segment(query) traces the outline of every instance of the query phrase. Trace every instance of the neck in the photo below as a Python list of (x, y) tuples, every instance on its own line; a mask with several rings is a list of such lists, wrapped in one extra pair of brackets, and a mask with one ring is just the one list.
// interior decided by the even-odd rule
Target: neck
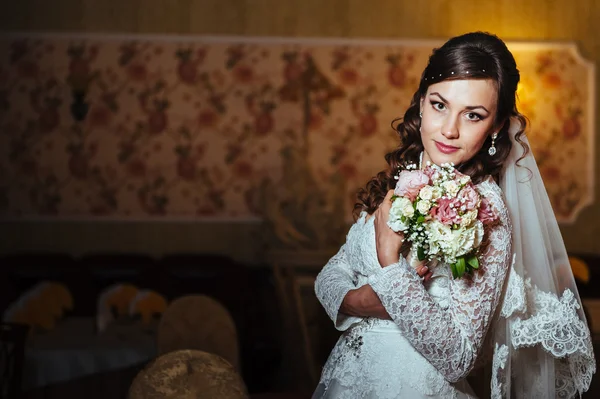
[(433, 162), (425, 151), (423, 151), (420, 153), (419, 160), (419, 169), (423, 169), (427, 164), (427, 162), (431, 162), (432, 165), (433, 163)]

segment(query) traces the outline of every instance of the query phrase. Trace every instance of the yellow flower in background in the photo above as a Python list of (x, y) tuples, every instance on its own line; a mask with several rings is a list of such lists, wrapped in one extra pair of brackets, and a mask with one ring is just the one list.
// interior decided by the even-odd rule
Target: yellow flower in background
[(41, 297), (48, 301), (54, 303), (53, 307), (55, 312), (57, 312), (59, 317), (62, 317), (66, 311), (69, 311), (73, 309), (74, 303), (72, 295), (68, 288), (64, 284), (56, 282), (45, 282), (41, 290)]
[(43, 292), (37, 292), (29, 298), (29, 300), (25, 303), (26, 313), (29, 317), (30, 323), (34, 328), (39, 328), (46, 331), (53, 330), (57, 322), (61, 318), (62, 314), (61, 309), (57, 307), (56, 303), (52, 301), (48, 301)]
[(140, 290), (134, 285), (126, 283), (117, 283), (106, 288), (99, 294), (97, 302), (97, 313), (96, 318), (97, 328), (99, 332), (104, 331), (110, 323), (114, 321), (116, 317), (123, 317), (128, 316), (131, 303)]
[(27, 324), (31, 327), (30, 331), (39, 330), (51, 330), (55, 327), (57, 322), (63, 317), (66, 311), (73, 308), (73, 299), (71, 293), (64, 284), (56, 282), (40, 282), (25, 292), (14, 302), (8, 307), (4, 314), (3, 319), (8, 322)]
[(573, 274), (576, 279), (581, 281), (585, 283), (589, 283), (590, 274), (588, 265), (581, 259), (573, 256), (569, 256), (569, 260)]
[(102, 309), (110, 312), (114, 309), (118, 317), (127, 316), (129, 313), (129, 308), (132, 301), (139, 292), (139, 289), (134, 285), (126, 283), (118, 283), (120, 284), (115, 284), (106, 288), (100, 293), (98, 303), (98, 310)]
[(129, 310), (130, 316), (140, 315), (144, 324), (149, 324), (154, 316), (161, 314), (166, 310), (168, 303), (164, 296), (152, 290), (146, 290), (139, 292), (132, 302)]

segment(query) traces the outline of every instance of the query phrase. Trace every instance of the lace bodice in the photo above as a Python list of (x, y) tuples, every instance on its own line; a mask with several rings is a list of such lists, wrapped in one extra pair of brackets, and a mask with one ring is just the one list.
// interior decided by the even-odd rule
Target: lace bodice
[(350, 229), (346, 242), (339, 251), (320, 272), (315, 283), (316, 295), (339, 330), (345, 330), (358, 323), (364, 322), (362, 318), (346, 316), (338, 311), (346, 294), (360, 283), (367, 283), (371, 285), (402, 334), (419, 353), (449, 381), (458, 381), (467, 375), (474, 365), (500, 298), (510, 261), (511, 247), (511, 229), (510, 222), (500, 188), (489, 178), (477, 186), (481, 194), (487, 198), (500, 217), (500, 222), (488, 231), (482, 247), (480, 267), (473, 276), (455, 280), (451, 278), (449, 269), (441, 264), (437, 273), (446, 273), (448, 283), (445, 291), (447, 298), (434, 298), (427, 290), (422, 281), (405, 259), (401, 258), (398, 264), (383, 268), (378, 264), (375, 243), (375, 236), (372, 219), (366, 220), (364, 213)]

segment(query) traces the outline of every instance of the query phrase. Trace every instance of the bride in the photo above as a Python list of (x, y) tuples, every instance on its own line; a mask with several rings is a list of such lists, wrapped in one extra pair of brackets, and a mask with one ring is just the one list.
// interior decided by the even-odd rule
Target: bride
[[(595, 361), (589, 332), (561, 236), (536, 164), (525, 137), (526, 120), (516, 109), (516, 90), (520, 78), (514, 58), (502, 41), (494, 35), (478, 32), (453, 38), (432, 53), (410, 106), (396, 129), (402, 145), (385, 156), (390, 168), (371, 180), (359, 195), (358, 218), (349, 231), (346, 242), (321, 271), (315, 283), (316, 295), (338, 329), (344, 331), (326, 362), (313, 398), (472, 398), (476, 396), (466, 377), (470, 375), (487, 376), (487, 395), (496, 398), (536, 398), (573, 397), (587, 390), (595, 370)], [(487, 199), (499, 219), (486, 233), (479, 255), (480, 267), (470, 276), (454, 279), (445, 265), (407, 262), (409, 242), (388, 227), (387, 222), (396, 175), (409, 163), (424, 165), (427, 161), (437, 165), (453, 162), (459, 171), (470, 176), (480, 194)]]

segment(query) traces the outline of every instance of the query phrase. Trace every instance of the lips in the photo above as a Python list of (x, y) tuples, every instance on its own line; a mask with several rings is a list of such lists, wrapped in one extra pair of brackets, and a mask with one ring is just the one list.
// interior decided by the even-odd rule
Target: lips
[(442, 143), (435, 141), (436, 146), (439, 151), (445, 154), (450, 154), (456, 152), (459, 148), (457, 147), (446, 145)]

